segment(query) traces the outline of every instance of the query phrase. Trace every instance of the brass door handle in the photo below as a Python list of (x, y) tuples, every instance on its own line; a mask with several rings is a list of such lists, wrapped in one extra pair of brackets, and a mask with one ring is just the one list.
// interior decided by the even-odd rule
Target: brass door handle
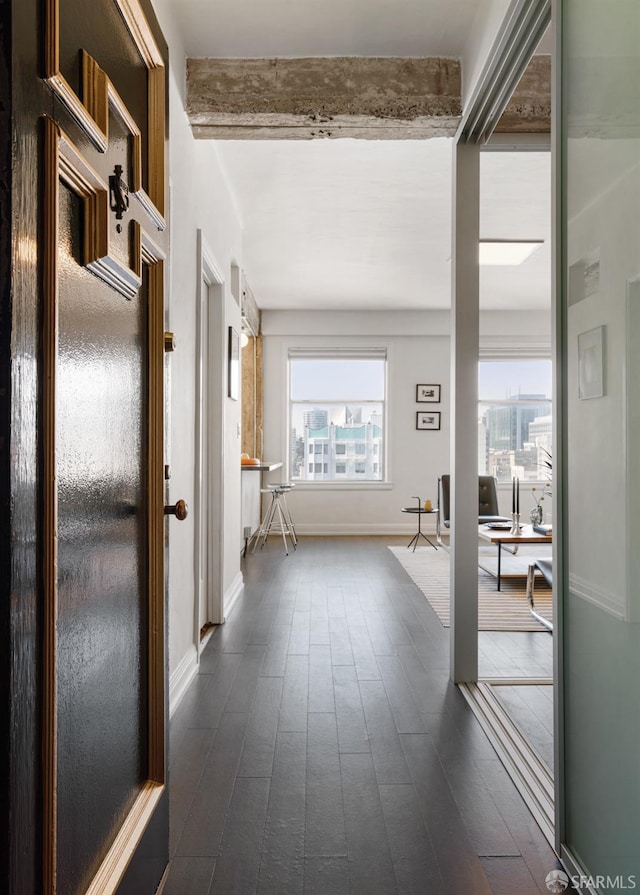
[(173, 515), (180, 521), (184, 521), (188, 515), (188, 506), (185, 500), (180, 499), (173, 505), (165, 505), (164, 510), (164, 515)]

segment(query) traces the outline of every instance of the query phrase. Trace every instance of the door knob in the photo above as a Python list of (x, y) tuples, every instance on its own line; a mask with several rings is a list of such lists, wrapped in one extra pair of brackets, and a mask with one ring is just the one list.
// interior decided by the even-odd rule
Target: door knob
[(185, 500), (180, 499), (173, 505), (165, 505), (164, 510), (164, 515), (173, 515), (180, 521), (184, 521), (188, 515), (188, 506)]

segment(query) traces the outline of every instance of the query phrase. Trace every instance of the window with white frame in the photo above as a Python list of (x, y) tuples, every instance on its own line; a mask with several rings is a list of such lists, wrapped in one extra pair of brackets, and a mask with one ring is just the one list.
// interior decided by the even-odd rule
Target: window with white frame
[[(386, 350), (373, 348), (364, 350), (316, 349), (289, 349), (289, 475), (292, 481), (339, 482), (383, 481), (384, 477), (384, 444), (386, 377)], [(322, 455), (322, 464), (315, 461)]]
[(517, 360), (480, 360), (479, 365), (478, 458), (480, 474), (491, 474), (500, 482), (510, 482), (515, 475), (523, 481), (544, 481), (548, 479), (548, 462), (552, 455), (552, 367), (550, 359), (521, 359)]

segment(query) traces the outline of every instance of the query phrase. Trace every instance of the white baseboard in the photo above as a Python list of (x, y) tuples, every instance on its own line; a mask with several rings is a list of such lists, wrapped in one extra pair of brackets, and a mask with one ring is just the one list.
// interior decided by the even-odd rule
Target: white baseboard
[(169, 687), (169, 715), (171, 717), (182, 699), (191, 682), (198, 672), (198, 653), (195, 645), (191, 645), (188, 651), (183, 657), (174, 671), (170, 676)]
[(242, 573), (239, 571), (235, 577), (229, 589), (225, 592), (223, 606), (224, 604), (224, 621), (228, 618), (236, 601), (240, 595), (244, 587), (244, 581)]
[[(386, 522), (372, 523), (363, 522), (349, 523), (331, 522), (333, 523), (295, 523), (296, 531), (299, 535), (320, 536), (401, 536), (409, 538), (417, 532), (417, 525), (402, 523), (390, 523)], [(422, 524), (422, 530), (426, 535), (435, 536), (435, 524)]]
[[(198, 671), (199, 656), (196, 646), (192, 645), (180, 661), (170, 677), (169, 686), (169, 712), (170, 718), (178, 706), (190, 684)], [(244, 580), (241, 572), (238, 572), (224, 598), (224, 607), (225, 619), (229, 616), (234, 604), (244, 588)]]

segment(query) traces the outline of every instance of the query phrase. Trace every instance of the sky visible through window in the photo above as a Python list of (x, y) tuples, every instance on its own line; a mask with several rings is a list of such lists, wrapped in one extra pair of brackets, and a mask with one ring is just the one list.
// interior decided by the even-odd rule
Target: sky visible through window
[[(319, 360), (291, 360), (291, 397), (292, 401), (319, 400), (384, 400), (384, 364), (377, 360)], [(552, 366), (550, 360), (530, 360), (526, 361), (482, 361), (479, 366), (479, 396), (481, 400), (502, 400), (522, 394), (541, 394), (550, 400), (552, 391)]]
[(380, 401), (384, 399), (384, 362), (379, 360), (329, 359), (306, 360), (291, 360), (291, 401), (317, 400), (323, 401), (374, 400)]
[[(327, 423), (341, 425), (367, 421), (370, 414), (381, 415), (385, 389), (385, 363), (381, 360), (359, 360), (351, 359), (291, 359), (290, 364), (290, 395), (292, 403), (291, 426), (302, 436), (304, 428), (304, 415), (314, 407), (327, 413)], [(358, 420), (346, 420), (345, 411), (355, 401), (362, 409)], [(296, 402), (312, 402), (311, 405), (300, 404), (296, 406)], [(331, 406), (331, 402), (339, 402), (337, 406)]]
[(552, 395), (552, 367), (551, 360), (528, 360), (526, 361), (482, 361), (479, 365), (479, 399), (485, 401), (490, 400), (497, 401), (530, 394), (541, 395), (550, 400)]

